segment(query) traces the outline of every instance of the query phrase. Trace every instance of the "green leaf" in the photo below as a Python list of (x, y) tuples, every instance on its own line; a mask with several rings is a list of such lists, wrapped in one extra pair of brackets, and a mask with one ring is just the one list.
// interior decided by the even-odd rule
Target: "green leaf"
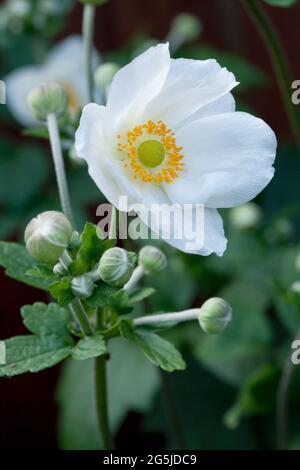
[(15, 279), (24, 283), (43, 290), (48, 290), (48, 284), (47, 280), (37, 277), (31, 275), (27, 275), (28, 270), (36, 266), (36, 263), (27, 251), (25, 246), (12, 242), (8, 242), (0, 241), (0, 265), (6, 269), (6, 274), (11, 277)]
[(23, 135), (26, 136), (37, 138), (41, 138), (48, 139), (49, 137), (49, 135), (47, 127), (41, 127), (43, 126), (39, 127), (35, 127), (25, 128), (22, 132)]
[(108, 285), (103, 282), (99, 282), (94, 290), (92, 296), (85, 300), (86, 303), (89, 307), (94, 308), (100, 307), (101, 308), (109, 304), (112, 295), (119, 291), (119, 288), (113, 287)]
[(236, 428), (243, 416), (258, 415), (263, 415), (271, 412), (274, 410), (276, 401), (276, 395), (273, 390), (277, 390), (280, 377), (280, 368), (272, 364), (264, 364), (249, 377), (242, 388), (236, 402), (226, 414), (224, 418), (226, 425), (230, 428)]
[(265, 2), (266, 3), (273, 6), (282, 7), (290, 7), (296, 4), (298, 0), (264, 0)]
[[(101, 445), (101, 440), (98, 429), (94, 380), (94, 360), (81, 361), (69, 360), (63, 364), (58, 386), (57, 399), (59, 406), (58, 433), (60, 446), (67, 450), (86, 450), (99, 449)], [(107, 362), (108, 388), (108, 402), (109, 420), (113, 434), (117, 431), (129, 411), (144, 412), (150, 408), (160, 384), (159, 370), (149, 362), (132, 343), (127, 342), (120, 338), (115, 338), (109, 342), (108, 348), (112, 359)]]
[(151, 287), (146, 287), (138, 289), (137, 289), (130, 293), (129, 300), (131, 305), (135, 303), (140, 302), (145, 299), (151, 296), (155, 291), (155, 289)]
[(56, 299), (59, 304), (60, 305), (64, 307), (71, 303), (72, 299), (73, 301), (74, 296), (71, 289), (71, 282), (68, 278), (64, 278), (54, 283), (49, 286), (49, 290), (52, 296)]
[(36, 278), (40, 278), (50, 285), (52, 283), (59, 279), (59, 278), (60, 277), (53, 273), (53, 269), (49, 266), (45, 264), (38, 264), (27, 270), (26, 275)]
[(79, 259), (84, 260), (86, 264), (87, 268), (92, 269), (99, 260), (101, 256), (107, 249), (112, 247), (114, 244), (113, 240), (103, 240), (101, 237), (101, 230), (95, 225), (87, 222), (82, 233), (81, 238), (81, 246), (78, 255)]
[(22, 306), (21, 313), (24, 324), (32, 333), (42, 336), (50, 334), (56, 334), (65, 338), (70, 338), (70, 334), (67, 327), (68, 317), (67, 311), (54, 303), (46, 304), (39, 302), (32, 305)]
[(71, 341), (51, 333), (50, 335), (42, 336), (29, 335), (25, 336), (18, 336), (4, 341), (5, 345), (6, 359), (6, 364), (1, 366), (0, 367), (0, 377), (5, 376), (9, 377), (27, 372), (36, 372), (51, 367), (69, 356), (72, 350)]
[(136, 343), (148, 359), (154, 364), (169, 372), (176, 370), (181, 370), (185, 369), (186, 365), (181, 355), (173, 345), (164, 339), (154, 333), (133, 329), (128, 321), (122, 321), (119, 326), (121, 335), (125, 338)]
[(92, 336), (86, 337), (79, 340), (75, 347), (73, 349), (72, 353), (72, 357), (77, 360), (83, 360), (96, 357), (106, 353), (107, 351), (106, 344), (101, 334), (98, 333)]

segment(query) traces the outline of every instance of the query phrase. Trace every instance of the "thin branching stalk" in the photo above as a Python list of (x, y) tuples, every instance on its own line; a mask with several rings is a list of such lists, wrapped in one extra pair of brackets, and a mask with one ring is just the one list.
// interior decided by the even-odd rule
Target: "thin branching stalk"
[(300, 153), (300, 118), (297, 107), (292, 103), (291, 96), (291, 85), (292, 81), (288, 63), (286, 57), (281, 41), (269, 17), (260, 2), (256, 0), (242, 0), (242, 3), (249, 15), (252, 19), (263, 40), (270, 57), (276, 76), (279, 88), (281, 92), (282, 98), (286, 111), (295, 139), (299, 151)]
[[(95, 384), (97, 416), (100, 435), (101, 439), (102, 447), (107, 450), (113, 450), (113, 443), (109, 425), (108, 411), (107, 394), (107, 355), (101, 355), (95, 359)], [(97, 312), (97, 320), (98, 328), (101, 328), (102, 324), (102, 314), (99, 309)]]
[(88, 97), (89, 102), (94, 102), (94, 86), (93, 63), (93, 42), (94, 28), (95, 10), (95, 6), (90, 4), (85, 4), (84, 6), (82, 28), (82, 33), (84, 41), (85, 55), (85, 67)]
[(66, 176), (64, 163), (60, 139), (59, 131), (58, 129), (57, 118), (55, 114), (49, 114), (47, 117), (47, 122), (51, 147), (57, 182), (61, 206), (64, 213), (74, 227), (74, 220), (71, 205), (67, 181)]

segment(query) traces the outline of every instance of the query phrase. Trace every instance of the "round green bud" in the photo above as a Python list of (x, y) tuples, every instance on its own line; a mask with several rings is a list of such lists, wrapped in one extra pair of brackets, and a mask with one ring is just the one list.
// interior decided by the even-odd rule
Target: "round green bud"
[(151, 245), (147, 245), (142, 248), (139, 253), (138, 263), (144, 270), (148, 274), (152, 273), (156, 273), (166, 268), (167, 264), (167, 259), (164, 253), (159, 249)]
[(67, 247), (68, 247), (72, 232), (72, 227), (69, 221), (63, 213), (55, 211), (46, 211), (33, 218), (26, 227), (24, 236), (26, 247), (32, 257), (39, 262), (54, 265)]
[(181, 13), (175, 17), (172, 23), (172, 32), (179, 36), (183, 41), (192, 41), (196, 39), (200, 34), (202, 29), (202, 25), (199, 19), (195, 15), (187, 13)]
[(28, 98), (28, 102), (36, 119), (40, 121), (46, 121), (49, 114), (54, 114), (58, 117), (62, 116), (68, 109), (69, 101), (68, 95), (64, 87), (57, 83), (53, 82), (49, 82), (41, 85), (33, 89), (29, 94)]
[(72, 292), (76, 298), (77, 297), (83, 299), (90, 297), (92, 294), (95, 286), (93, 281), (90, 276), (86, 275), (88, 274), (83, 274), (72, 279), (71, 288)]
[(107, 95), (109, 88), (116, 73), (119, 71), (120, 67), (118, 64), (114, 63), (105, 63), (103, 64), (102, 64), (96, 69), (95, 74), (95, 83), (102, 92)]
[(295, 293), (300, 294), (300, 281), (296, 281), (292, 283), (291, 287), (291, 291)]
[(250, 229), (255, 227), (259, 225), (262, 219), (263, 215), (261, 210), (259, 206), (252, 202), (243, 205), (232, 209), (231, 208), (230, 215), (230, 220), (233, 226), (239, 229), (244, 230)]
[(118, 247), (114, 247), (105, 251), (100, 260), (98, 269), (102, 280), (111, 286), (120, 287), (124, 286), (128, 282), (131, 277), (136, 261), (137, 257), (135, 253), (127, 251), (123, 249)]
[(216, 334), (220, 333), (226, 328), (228, 324), (231, 320), (232, 314), (232, 310), (229, 304), (224, 300), (220, 298), (215, 297), (207, 300), (202, 306), (199, 310), (199, 313), (198, 317), (201, 328), (207, 333)]

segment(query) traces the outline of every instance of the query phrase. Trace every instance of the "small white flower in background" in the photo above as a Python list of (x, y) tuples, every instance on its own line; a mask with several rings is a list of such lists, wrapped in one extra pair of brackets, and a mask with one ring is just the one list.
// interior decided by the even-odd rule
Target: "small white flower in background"
[[(276, 138), (270, 127), (262, 120), (242, 112), (235, 112), (235, 102), (230, 92), (237, 84), (234, 75), (213, 60), (170, 59), (168, 44), (161, 44), (151, 48), (119, 71), (115, 76), (111, 85), (106, 107), (90, 103), (84, 108), (79, 129), (76, 135), (76, 149), (78, 156), (86, 160), (92, 178), (110, 202), (118, 208), (119, 196), (127, 195), (132, 209), (139, 203), (146, 205), (150, 211), (153, 204), (191, 204), (190, 218), (197, 204), (204, 204), (204, 227), (198, 227), (205, 232), (203, 248), (193, 251), (204, 256), (214, 253), (222, 255), (226, 248), (227, 241), (224, 234), (222, 219), (217, 209), (238, 206), (254, 198), (272, 179), (274, 172), (273, 164), (276, 150)], [(178, 239), (173, 236), (168, 243), (186, 252), (186, 239)], [(174, 220), (173, 233), (177, 231), (179, 220)], [(161, 227), (152, 227), (153, 232), (161, 234)]]
[[(55, 46), (48, 56), (46, 61), (41, 65), (30, 65), (19, 68), (9, 74), (5, 79), (7, 90), (7, 104), (14, 116), (22, 125), (27, 126), (35, 125), (37, 123), (34, 119), (30, 108), (27, 101), (28, 94), (34, 88), (44, 83), (51, 81), (57, 82), (64, 86), (69, 96), (70, 113), (74, 113), (80, 110), (82, 106), (88, 102), (87, 91), (84, 69), (84, 53), (82, 40), (80, 36), (75, 35), (69, 37)], [(94, 54), (94, 61), (95, 69), (98, 62), (98, 56), (96, 52)]]

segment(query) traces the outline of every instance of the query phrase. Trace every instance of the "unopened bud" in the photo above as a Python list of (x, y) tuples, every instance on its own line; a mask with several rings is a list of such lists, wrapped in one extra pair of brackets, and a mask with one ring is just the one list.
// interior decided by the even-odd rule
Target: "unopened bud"
[(232, 314), (232, 310), (229, 304), (224, 300), (220, 298), (215, 297), (207, 300), (202, 306), (199, 311), (198, 319), (201, 327), (206, 333), (217, 334), (222, 332), (226, 328), (228, 324), (231, 320)]
[(92, 279), (86, 274), (83, 274), (72, 279), (71, 288), (74, 295), (75, 296), (82, 299), (90, 297), (92, 294), (95, 286)]
[(120, 67), (118, 64), (114, 63), (105, 63), (101, 65), (100, 65), (95, 72), (95, 82), (98, 87), (104, 95), (108, 95), (109, 88), (116, 73), (119, 71)]
[(241, 230), (245, 230), (256, 227), (261, 222), (262, 218), (262, 212), (259, 206), (252, 202), (250, 202), (244, 205), (231, 209), (230, 214), (230, 218), (232, 225)]
[(149, 245), (144, 247), (140, 250), (138, 259), (139, 265), (143, 268), (146, 273), (156, 273), (166, 268), (167, 264), (167, 259), (164, 253), (159, 249), (153, 246)]
[(28, 98), (28, 102), (36, 119), (40, 121), (46, 121), (49, 114), (54, 114), (58, 117), (62, 116), (66, 112), (68, 108), (69, 102), (68, 95), (64, 87), (57, 83), (53, 82), (49, 82), (39, 86), (33, 89), (29, 94)]
[(72, 227), (69, 221), (63, 213), (55, 211), (46, 211), (31, 220), (26, 228), (24, 237), (27, 249), (33, 258), (42, 263), (54, 265), (67, 247), (69, 243), (72, 232)]
[(300, 281), (294, 281), (296, 282), (292, 283), (291, 288), (292, 292), (299, 294), (300, 294)]
[(112, 286), (121, 287), (125, 285), (131, 277), (136, 260), (136, 253), (130, 252), (118, 247), (114, 247), (105, 251), (100, 260), (99, 265), (99, 273), (103, 281)]
[(200, 20), (196, 16), (192, 14), (186, 13), (181, 13), (175, 17), (172, 23), (172, 34), (175, 34), (180, 37), (183, 42), (188, 41), (192, 41), (196, 39), (200, 35), (202, 27)]

